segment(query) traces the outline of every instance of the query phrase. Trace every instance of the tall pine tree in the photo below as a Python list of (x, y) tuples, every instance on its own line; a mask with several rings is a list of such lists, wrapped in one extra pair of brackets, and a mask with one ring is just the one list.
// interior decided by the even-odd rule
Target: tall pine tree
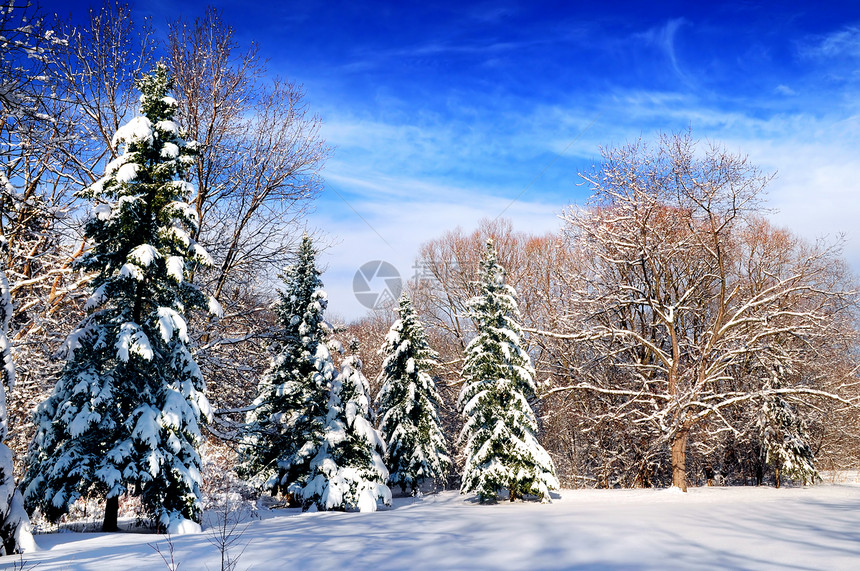
[(362, 371), (362, 364), (358, 356), (350, 356), (344, 360), (341, 372), (332, 384), (330, 393), (323, 441), (311, 463), (311, 477), (301, 493), (305, 507), (315, 506), (319, 510), (375, 511), (379, 501), (390, 505), (391, 494), (385, 482), (389, 474), (381, 458), (385, 451), (385, 446), (380, 434), (372, 426), (367, 380)]
[(480, 293), (469, 301), (470, 314), (476, 325), (477, 333), (466, 349), (466, 359), (462, 375), (465, 383), (458, 400), (465, 423), (460, 437), (466, 441), (461, 493), (477, 493), (480, 502), (496, 501), (505, 489), (511, 501), (527, 495), (537, 496), (543, 501), (550, 501), (550, 491), (559, 487), (551, 458), (536, 438), (537, 420), (527, 399), (535, 394), (534, 371), (529, 356), (521, 344), (521, 329), (518, 323), (519, 314), (514, 289), (505, 283), (504, 269), (499, 265), (492, 240), (487, 241), (485, 257), (481, 260)]
[(434, 380), (428, 372), (435, 363), (436, 355), (427, 342), (424, 329), (413, 309), (411, 299), (404, 293), (399, 300), (398, 318), (391, 327), (379, 352), (384, 358), (380, 378), (382, 382), (377, 398), (377, 408), (380, 419), (380, 430), (387, 444), (386, 465), (390, 471), (389, 483), (400, 487), (404, 493), (408, 488), (414, 495), (425, 481), (444, 482), (450, 465), (445, 439), (438, 416), (439, 396)]
[[(34, 551), (36, 547), (32, 535), (29, 519), (24, 509), (22, 497), (15, 485), (13, 470), (13, 459), (12, 452), (4, 442), (8, 433), (8, 423), (6, 403), (6, 390), (14, 386), (15, 376), (15, 369), (11, 353), (11, 347), (8, 337), (8, 330), (13, 310), (11, 302), (9, 285), (4, 271), (0, 267), (0, 382), (0, 437), (0, 555), (5, 555)], [(0, 234), (0, 257), (5, 258), (6, 239)]]
[(285, 271), (283, 278), (285, 286), (276, 311), (280, 328), (276, 344), (277, 354), (260, 384), (259, 395), (247, 416), (243, 444), (241, 451), (239, 473), (260, 487), (274, 493), (292, 493), (300, 500), (301, 492), (312, 471), (310, 464), (322, 444), (328, 411), (329, 391), (336, 372), (327, 341), (330, 326), (323, 320), (327, 301), (316, 263), (312, 240), (304, 235), (296, 263)]
[(201, 463), (197, 448), (201, 441), (200, 423), (211, 414), (201, 373), (190, 352), (185, 313), (196, 308), (219, 314), (219, 305), (186, 279), (198, 263), (210, 263), (209, 254), (191, 239), (196, 225), (195, 211), (188, 203), (194, 187), (183, 180), (186, 167), (193, 162), (194, 144), (184, 142), (173, 119), (176, 103), (168, 94), (172, 84), (167, 67), (159, 63), (154, 73), (139, 80), (141, 113), (119, 129), (113, 139), (121, 147), (121, 155), (106, 166), (105, 176), (79, 194), (94, 203), (91, 219), (86, 223), (86, 234), (93, 244), (80, 263), (81, 269), (97, 273), (86, 308), (90, 313), (65, 342), (67, 363), (50, 398), (38, 407), (35, 417), (37, 429), (29, 456), (29, 468), (24, 481), (26, 502), (29, 508), (39, 508), (50, 520), (57, 520), (78, 498), (99, 495), (108, 498), (103, 529), (110, 531), (117, 529), (118, 498), (126, 493), (140, 497), (146, 510), (161, 530), (179, 531), (200, 529)]

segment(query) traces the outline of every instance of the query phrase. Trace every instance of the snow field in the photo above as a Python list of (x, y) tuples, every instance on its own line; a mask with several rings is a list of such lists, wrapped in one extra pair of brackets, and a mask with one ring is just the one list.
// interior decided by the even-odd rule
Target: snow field
[[(368, 513), (317, 512), (303, 514), (293, 508), (262, 512), (262, 519), (250, 521), (240, 544), (249, 543), (236, 569), (604, 569), (857, 569), (860, 561), (860, 487), (851, 485), (821, 485), (803, 488), (691, 488), (687, 495), (674, 490), (562, 490), (551, 505), (523, 502), (481, 505), (453, 491), (416, 498), (396, 498), (392, 509)], [(43, 551), (24, 556), (25, 569), (38, 564), (38, 570), (167, 569), (150, 543), (166, 551), (166, 536), (143, 534), (60, 533), (35, 537)], [(206, 528), (201, 534), (172, 537), (176, 560), (183, 571), (220, 569), (220, 556)], [(0, 569), (11, 569), (21, 561), (17, 556), (0, 558)]]

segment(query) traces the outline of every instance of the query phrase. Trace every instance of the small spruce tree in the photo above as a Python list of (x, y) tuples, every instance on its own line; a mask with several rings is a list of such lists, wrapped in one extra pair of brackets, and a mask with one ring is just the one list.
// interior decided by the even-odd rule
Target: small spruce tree
[[(22, 497), (15, 485), (13, 459), (12, 452), (4, 442), (8, 433), (8, 422), (6, 403), (6, 390), (14, 387), (15, 369), (11, 353), (11, 347), (8, 337), (8, 330), (13, 311), (8, 283), (4, 271), (0, 267), (0, 382), (0, 437), (0, 555), (8, 555), (32, 551), (36, 549), (32, 535), (29, 517), (24, 509)], [(0, 234), (0, 255), (5, 259), (6, 239)]]
[(345, 359), (340, 373), (332, 384), (330, 393), (323, 441), (311, 463), (312, 476), (301, 492), (305, 509), (314, 506), (319, 510), (366, 511), (376, 511), (379, 500), (388, 505), (391, 500), (391, 492), (385, 484), (388, 474), (382, 458), (385, 451), (385, 445), (378, 431), (372, 425), (367, 379), (362, 372), (362, 362), (355, 354)]
[[(765, 463), (773, 466), (775, 471), (775, 486), (780, 487), (783, 475), (806, 484), (813, 483), (820, 478), (814, 464), (814, 454), (808, 440), (806, 424), (795, 408), (777, 393), (773, 393), (766, 396), (758, 418), (758, 423), (765, 456)], [(783, 367), (779, 366), (774, 368), (770, 382), (766, 388), (777, 389), (781, 388), (780, 377), (785, 374)]]
[(428, 371), (435, 365), (436, 355), (427, 342), (423, 326), (414, 311), (410, 298), (404, 292), (399, 301), (398, 318), (391, 327), (379, 352), (384, 358), (380, 375), (381, 387), (376, 400), (380, 431), (387, 444), (386, 465), (390, 471), (389, 484), (400, 487), (402, 492), (416, 493), (425, 481), (444, 482), (451, 463), (447, 453), (447, 447), (438, 414), (440, 398), (434, 381)]
[(466, 358), (462, 375), (465, 383), (457, 401), (465, 421), (460, 438), (465, 441), (465, 460), (460, 493), (476, 493), (481, 502), (496, 501), (503, 490), (507, 490), (510, 501), (528, 495), (538, 496), (542, 501), (550, 501), (550, 491), (559, 487), (551, 458), (536, 438), (537, 420), (527, 399), (535, 394), (534, 372), (529, 355), (522, 346), (515, 290), (505, 283), (504, 269), (499, 265), (492, 240), (488, 240), (485, 255), (481, 262), (480, 294), (469, 301), (470, 314), (476, 326), (476, 336), (466, 347)]
[(183, 140), (173, 119), (176, 103), (168, 94), (172, 83), (167, 67), (159, 63), (154, 72), (139, 81), (141, 113), (119, 129), (114, 138), (122, 154), (107, 165), (104, 177), (79, 194), (95, 203), (85, 231), (92, 243), (79, 268), (96, 273), (93, 292), (86, 305), (89, 314), (65, 341), (67, 362), (51, 396), (35, 411), (36, 433), (30, 450), (24, 497), (29, 509), (39, 508), (50, 520), (57, 520), (79, 498), (100, 495), (107, 499), (103, 529), (116, 530), (119, 497), (125, 494), (137, 495), (159, 528), (175, 532), (200, 528), (201, 462), (197, 449), (202, 439), (200, 425), (210, 414), (203, 378), (190, 352), (185, 313), (196, 308), (219, 314), (220, 306), (186, 279), (198, 263), (212, 263), (207, 253), (191, 237), (196, 227), (196, 213), (188, 201), (194, 188), (184, 180), (186, 166), (193, 163), (194, 145)]
[(328, 411), (329, 391), (336, 372), (327, 340), (330, 328), (323, 318), (327, 300), (315, 261), (316, 256), (311, 238), (306, 235), (302, 240), (296, 263), (287, 269), (282, 277), (286, 288), (279, 295), (277, 317), (280, 328), (274, 347), (277, 353), (260, 383), (259, 394), (247, 416), (240, 456), (239, 474), (257, 486), (273, 493), (291, 493), (301, 500), (301, 491), (312, 473), (310, 464), (322, 444)]

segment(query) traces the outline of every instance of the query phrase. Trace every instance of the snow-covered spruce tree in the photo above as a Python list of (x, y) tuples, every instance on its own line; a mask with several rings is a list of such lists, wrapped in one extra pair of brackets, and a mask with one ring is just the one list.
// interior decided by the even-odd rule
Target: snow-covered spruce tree
[[(780, 488), (782, 475), (806, 484), (815, 482), (819, 475), (814, 465), (814, 454), (809, 444), (806, 424), (795, 408), (777, 393), (766, 396), (757, 420), (766, 464), (773, 465), (775, 472), (775, 486)], [(775, 367), (768, 388), (777, 389), (781, 387), (780, 378), (784, 373), (783, 367)]]
[(552, 460), (536, 438), (537, 420), (527, 399), (535, 393), (534, 371), (530, 357), (522, 346), (515, 289), (505, 283), (505, 272), (498, 262), (493, 241), (488, 239), (480, 273), (480, 294), (469, 300), (469, 310), (477, 330), (475, 338), (468, 344), (462, 376), (465, 384), (459, 396), (458, 403), (465, 422), (460, 438), (465, 441), (465, 464), (462, 478), (461, 493), (476, 493), (481, 502), (495, 501), (505, 489), (511, 501), (529, 495), (536, 496), (545, 502), (550, 501), (550, 490), (558, 489), (559, 485)]
[(436, 355), (427, 342), (424, 329), (415, 312), (410, 298), (404, 292), (399, 301), (398, 318), (392, 325), (379, 352), (384, 358), (380, 375), (381, 387), (376, 400), (380, 431), (387, 446), (385, 462), (390, 472), (389, 484), (416, 493), (424, 481), (444, 482), (451, 463), (447, 453), (447, 447), (438, 415), (440, 398), (434, 381), (428, 372), (435, 363)]
[(388, 474), (382, 458), (385, 451), (385, 446), (380, 434), (373, 426), (370, 417), (370, 404), (367, 379), (362, 372), (362, 361), (354, 355), (344, 359), (341, 372), (333, 382), (330, 393), (323, 441), (311, 463), (312, 476), (301, 492), (305, 509), (315, 506), (318, 510), (375, 511), (380, 500), (388, 506), (391, 501), (391, 492), (385, 484)]
[[(6, 400), (6, 389), (14, 386), (15, 370), (8, 334), (9, 325), (13, 310), (11, 302), (9, 286), (3, 268), (0, 268), (0, 378), (0, 429), (0, 543), (0, 556), (36, 550), (32, 535), (29, 518), (23, 506), (22, 496), (15, 486), (13, 470), (13, 460), (12, 453), (5, 442), (8, 431)], [(6, 239), (0, 234), (0, 253), (6, 250)]]
[(304, 235), (296, 263), (287, 269), (282, 277), (285, 285), (276, 311), (281, 330), (275, 344), (277, 353), (269, 369), (260, 382), (259, 394), (247, 416), (240, 458), (239, 474), (257, 486), (273, 493), (290, 493), (300, 500), (300, 491), (311, 475), (310, 463), (322, 444), (328, 411), (329, 391), (336, 372), (327, 342), (330, 328), (323, 318), (327, 300), (315, 261), (316, 256), (310, 237)]
[(51, 521), (60, 518), (78, 498), (99, 495), (107, 499), (103, 529), (116, 530), (119, 498), (125, 494), (137, 495), (160, 529), (178, 532), (199, 529), (200, 514), (200, 424), (210, 413), (202, 376), (190, 352), (185, 313), (200, 308), (219, 315), (220, 306), (185, 279), (196, 264), (209, 262), (209, 255), (189, 237), (197, 224), (194, 211), (187, 202), (194, 188), (182, 180), (186, 166), (193, 161), (194, 145), (182, 139), (173, 118), (176, 102), (167, 95), (172, 83), (167, 67), (160, 63), (152, 74), (139, 80), (141, 113), (119, 129), (113, 138), (122, 154), (106, 166), (105, 176), (79, 194), (95, 203), (85, 229), (92, 246), (79, 263), (82, 270), (96, 272), (93, 292), (86, 305), (89, 314), (65, 341), (66, 364), (51, 396), (36, 409), (37, 430), (29, 454), (29, 467), (24, 480), (25, 501), (29, 509), (39, 508)]

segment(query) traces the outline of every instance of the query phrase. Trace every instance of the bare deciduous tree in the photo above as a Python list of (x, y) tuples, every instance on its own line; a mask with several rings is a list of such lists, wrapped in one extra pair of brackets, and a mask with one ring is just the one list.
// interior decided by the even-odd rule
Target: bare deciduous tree
[[(213, 405), (222, 410), (240, 409), (254, 398), (257, 382), (266, 360), (260, 358), (271, 335), (271, 283), (276, 274), (292, 260), (303, 215), (322, 185), (318, 174), (329, 151), (319, 134), (320, 120), (309, 112), (300, 86), (278, 79), (270, 80), (255, 45), (243, 50), (235, 39), (233, 29), (215, 9), (208, 9), (203, 16), (191, 22), (178, 20), (169, 25), (167, 44), (169, 63), (175, 77), (178, 118), (189, 139), (197, 141), (199, 153), (191, 173), (198, 190), (194, 205), (200, 222), (196, 239), (207, 248), (215, 261), (212, 269), (194, 276), (224, 305), (225, 315), (218, 323), (196, 324), (200, 347), (197, 357), (206, 376)], [(229, 438), (241, 413), (217, 415), (213, 430)]]
[(59, 284), (71, 271), (62, 265), (69, 255), (64, 243), (65, 219), (69, 215), (68, 196), (56, 163), (57, 133), (62, 131), (64, 123), (57, 117), (66, 106), (56, 98), (52, 63), (56, 53), (65, 43), (36, 11), (25, 3), (8, 2), (0, 6), (0, 34), (3, 38), (0, 62), (0, 230), (9, 241), (2, 265), (6, 267), (15, 308), (10, 332), (18, 363), (18, 385), (9, 402), (9, 421), (15, 427), (8, 444), (18, 456), (25, 451), (29, 436), (29, 410), (44, 393), (43, 368), (49, 373), (56, 368), (48, 364), (46, 346), (61, 341), (61, 334), (55, 332), (55, 327), (64, 317), (49, 315), (49, 298), (63, 289)]
[(7, 145), (3, 163), (6, 180), (0, 199), (0, 222), (9, 239), (8, 266), (12, 292), (16, 305), (12, 328), (14, 345), (19, 357), (19, 389), (10, 403), (10, 418), (18, 427), (10, 444), (17, 454), (23, 454), (32, 435), (29, 419), (33, 406), (47, 397), (62, 363), (51, 359), (66, 335), (83, 316), (84, 287), (90, 276), (73, 269), (73, 262), (84, 250), (80, 205), (75, 193), (97, 180), (99, 169), (116, 154), (112, 136), (124, 116), (138, 104), (130, 85), (151, 64), (152, 44), (147, 26), (138, 32), (127, 5), (107, 3), (99, 10), (90, 12), (89, 22), (79, 29), (58, 21), (50, 30), (44, 20), (29, 14), (28, 34), (39, 46), (29, 68), (19, 70), (22, 75), (29, 74), (27, 100), (30, 112), (17, 115), (14, 121), (5, 120), (0, 127), (0, 136)]
[(595, 191), (589, 209), (570, 209), (564, 214), (572, 247), (585, 253), (580, 273), (570, 275), (577, 315), (571, 315), (569, 331), (578, 343), (587, 345), (595, 361), (577, 364), (571, 372), (572, 383), (553, 390), (586, 390), (611, 398), (610, 414), (652, 430), (659, 442), (669, 443), (674, 485), (686, 491), (686, 455), (692, 430), (706, 426), (710, 433), (739, 432), (726, 415), (727, 410), (770, 394), (803, 401), (818, 397), (847, 401), (850, 396), (826, 391), (810, 379), (788, 374), (778, 389), (762, 382), (776, 366), (792, 372), (816, 355), (816, 347), (836, 332), (833, 319), (848, 307), (854, 298), (830, 271), (835, 253), (832, 248), (799, 244), (761, 256), (754, 243), (739, 236), (755, 227), (756, 206), (769, 179), (740, 157), (713, 146), (699, 153), (689, 133), (663, 137), (654, 150), (640, 143), (604, 152), (604, 162), (588, 179)]
[(120, 1), (105, 0), (99, 9), (90, 9), (88, 22), (83, 27), (76, 28), (68, 24), (60, 24), (59, 34), (64, 45), (52, 56), (52, 67), (58, 99), (67, 105), (61, 120), (70, 126), (58, 148), (65, 171), (77, 189), (88, 186), (98, 179), (106, 162), (117, 157), (117, 143), (112, 138), (124, 120), (137, 111), (138, 97), (134, 87), (134, 81), (149, 71), (154, 62), (155, 41), (148, 20), (134, 21), (129, 5)]
[(309, 113), (301, 87), (281, 79), (265, 80), (265, 64), (259, 59), (255, 46), (242, 53), (233, 37), (233, 30), (214, 9), (209, 9), (204, 16), (191, 23), (180, 21), (171, 24), (168, 45), (171, 67), (175, 75), (180, 119), (190, 138), (197, 141), (200, 150), (194, 172), (198, 190), (195, 206), (200, 222), (199, 241), (209, 248), (216, 262), (212, 289), (219, 300), (226, 286), (247, 287), (256, 275), (271, 277), (287, 264), (294, 249), (300, 218), (321, 186), (319, 171), (329, 151), (319, 134), (320, 119)]

